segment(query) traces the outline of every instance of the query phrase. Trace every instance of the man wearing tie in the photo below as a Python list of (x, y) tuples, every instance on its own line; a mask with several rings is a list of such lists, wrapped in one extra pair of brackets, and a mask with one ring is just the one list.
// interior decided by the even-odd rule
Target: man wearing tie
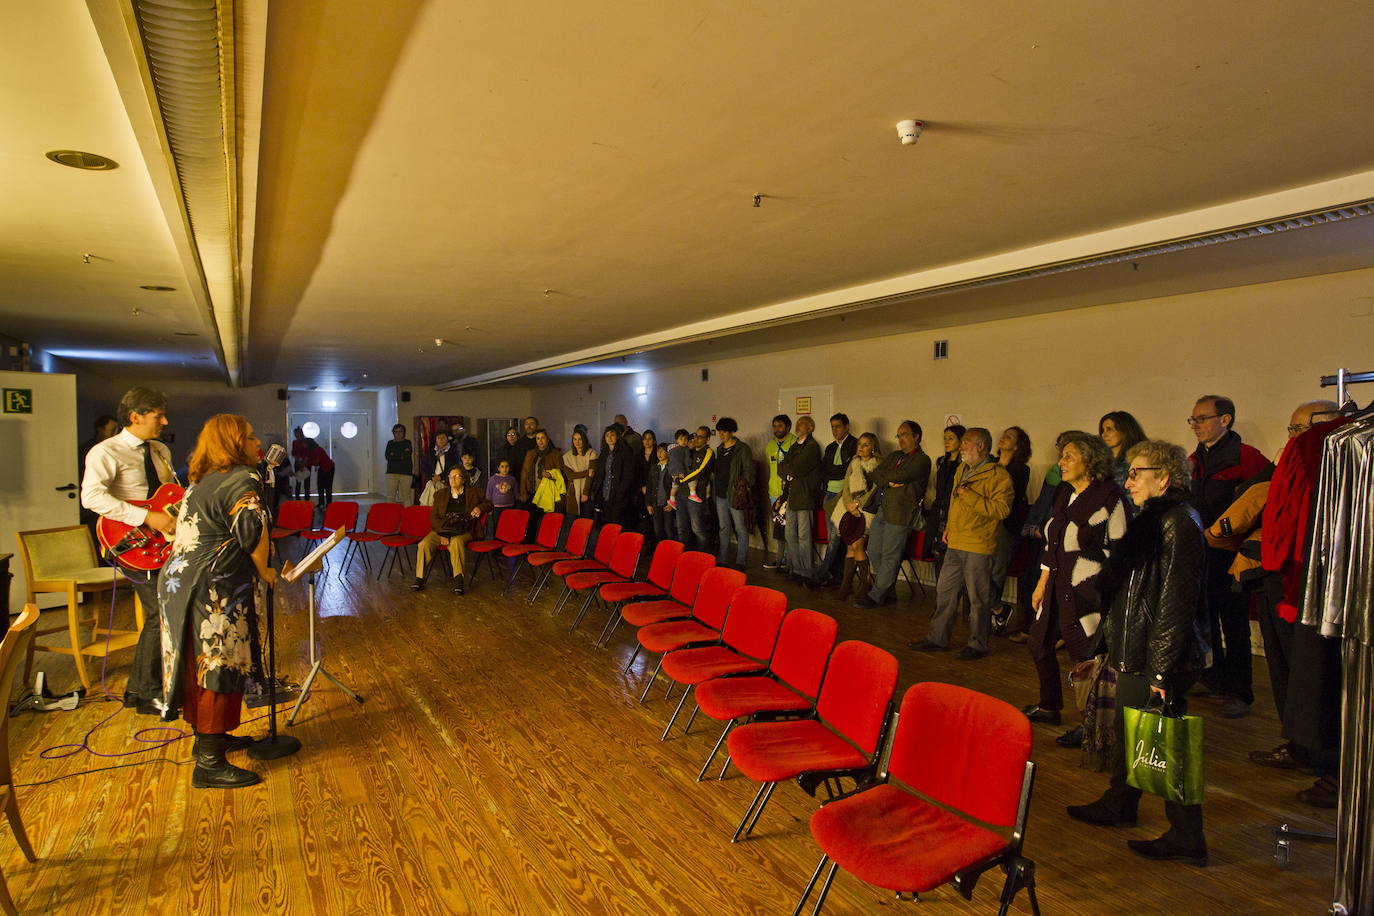
[[(121, 399), (116, 414), (124, 429), (92, 447), (86, 457), (81, 492), (81, 505), (97, 514), (133, 526), (143, 526), (161, 532), (169, 541), (174, 537), (175, 519), (167, 513), (134, 506), (127, 501), (151, 498), (161, 484), (175, 482), (170, 451), (158, 438), (168, 421), (166, 415), (167, 399), (163, 393), (140, 387), (128, 390)], [(146, 573), (125, 569), (124, 574), (132, 580), (145, 612), (145, 623), (138, 642), (124, 697), (124, 705), (137, 707), (139, 713), (158, 715), (162, 702), (161, 639), (156, 572)]]

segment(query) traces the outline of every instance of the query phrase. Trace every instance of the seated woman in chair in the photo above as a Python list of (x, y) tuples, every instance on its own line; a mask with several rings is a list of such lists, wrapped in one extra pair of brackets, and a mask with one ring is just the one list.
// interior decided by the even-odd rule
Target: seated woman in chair
[(466, 472), (461, 466), (454, 466), (448, 473), (448, 486), (436, 491), (430, 517), (432, 531), (417, 545), (416, 577), (411, 590), (418, 591), (424, 589), (426, 568), (434, 550), (440, 547), (448, 549), (454, 578), (454, 593), (461, 595), (465, 593), (466, 544), (473, 538), (479, 517), (492, 508), (481, 488), (469, 484)]
[(162, 623), (162, 675), (167, 707), (163, 716), (170, 720), (179, 713), (195, 732), (193, 788), (236, 788), (261, 782), (260, 774), (228, 764), (225, 752), (246, 748), (252, 739), (227, 734), (240, 724), (244, 683), (252, 668), (251, 635), (255, 580), (259, 579), (272, 588), (278, 575), (268, 564), (271, 523), (262, 504), (263, 485), (256, 469), (261, 444), (244, 416), (219, 414), (206, 421), (189, 461), (189, 487), (179, 516), (171, 554), (159, 577), (158, 592)]

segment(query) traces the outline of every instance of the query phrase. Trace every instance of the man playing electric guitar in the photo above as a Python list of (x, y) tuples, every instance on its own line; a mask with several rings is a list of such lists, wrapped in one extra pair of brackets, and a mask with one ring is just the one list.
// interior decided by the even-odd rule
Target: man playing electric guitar
[[(136, 386), (123, 394), (115, 415), (125, 427), (118, 433), (92, 447), (86, 458), (81, 490), (81, 505), (95, 513), (135, 527), (142, 526), (161, 532), (170, 542), (175, 532), (175, 519), (167, 513), (132, 505), (128, 501), (150, 499), (160, 485), (175, 481), (170, 451), (157, 437), (168, 423), (166, 415), (167, 400), (165, 394)], [(141, 714), (159, 715), (162, 704), (161, 637), (156, 569), (148, 574), (124, 568), (125, 575), (132, 579), (145, 613), (145, 622), (137, 645), (123, 700), (126, 707), (136, 707)]]

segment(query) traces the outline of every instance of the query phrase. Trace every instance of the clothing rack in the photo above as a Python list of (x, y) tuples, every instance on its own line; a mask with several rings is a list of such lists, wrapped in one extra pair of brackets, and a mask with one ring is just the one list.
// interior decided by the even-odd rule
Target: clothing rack
[[(1353, 703), (1360, 710), (1367, 710), (1374, 701), (1374, 680), (1367, 675), (1374, 668), (1368, 648), (1356, 636), (1346, 635), (1343, 640), (1343, 706), (1345, 711), (1342, 736), (1340, 793), (1342, 797), (1338, 814), (1338, 830), (1343, 834), (1345, 845), (1358, 849), (1370, 831), (1369, 824), (1361, 824), (1360, 809), (1368, 805), (1367, 799), (1361, 804), (1361, 796), (1368, 792), (1369, 785), (1350, 785), (1348, 759), (1352, 745), (1358, 746), (1370, 740), (1371, 734), (1365, 715), (1349, 715)], [(1371, 894), (1370, 887), (1364, 886), (1369, 877), (1338, 841), (1336, 897), (1328, 912), (1339, 915), (1362, 912), (1362, 903), (1367, 903)], [(1320, 377), (1321, 388), (1337, 387), (1337, 404), (1343, 409), (1347, 406), (1349, 385), (1374, 383), (1374, 371), (1353, 372), (1341, 367), (1334, 375)], [(1326, 841), (1325, 835), (1293, 831), (1285, 824), (1276, 830), (1280, 868), (1287, 862), (1288, 838)], [(1352, 690), (1363, 695), (1352, 697)], [(1352, 667), (1364, 670), (1352, 672)]]

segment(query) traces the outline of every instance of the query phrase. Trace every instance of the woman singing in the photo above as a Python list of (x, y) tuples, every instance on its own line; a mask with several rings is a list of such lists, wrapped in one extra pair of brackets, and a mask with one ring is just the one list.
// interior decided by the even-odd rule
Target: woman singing
[(189, 487), (178, 519), (172, 553), (158, 581), (163, 630), (162, 645), (163, 684), (167, 705), (164, 717), (171, 720), (179, 712), (195, 733), (193, 788), (236, 788), (260, 782), (260, 774), (228, 764), (225, 752), (248, 747), (252, 739), (227, 734), (240, 724), (244, 683), (252, 668), (250, 645), (255, 581), (261, 578), (268, 588), (274, 586), (278, 573), (268, 566), (270, 521), (262, 505), (262, 482), (256, 470), (260, 445), (251, 425), (242, 416), (219, 414), (206, 421), (189, 461)]

